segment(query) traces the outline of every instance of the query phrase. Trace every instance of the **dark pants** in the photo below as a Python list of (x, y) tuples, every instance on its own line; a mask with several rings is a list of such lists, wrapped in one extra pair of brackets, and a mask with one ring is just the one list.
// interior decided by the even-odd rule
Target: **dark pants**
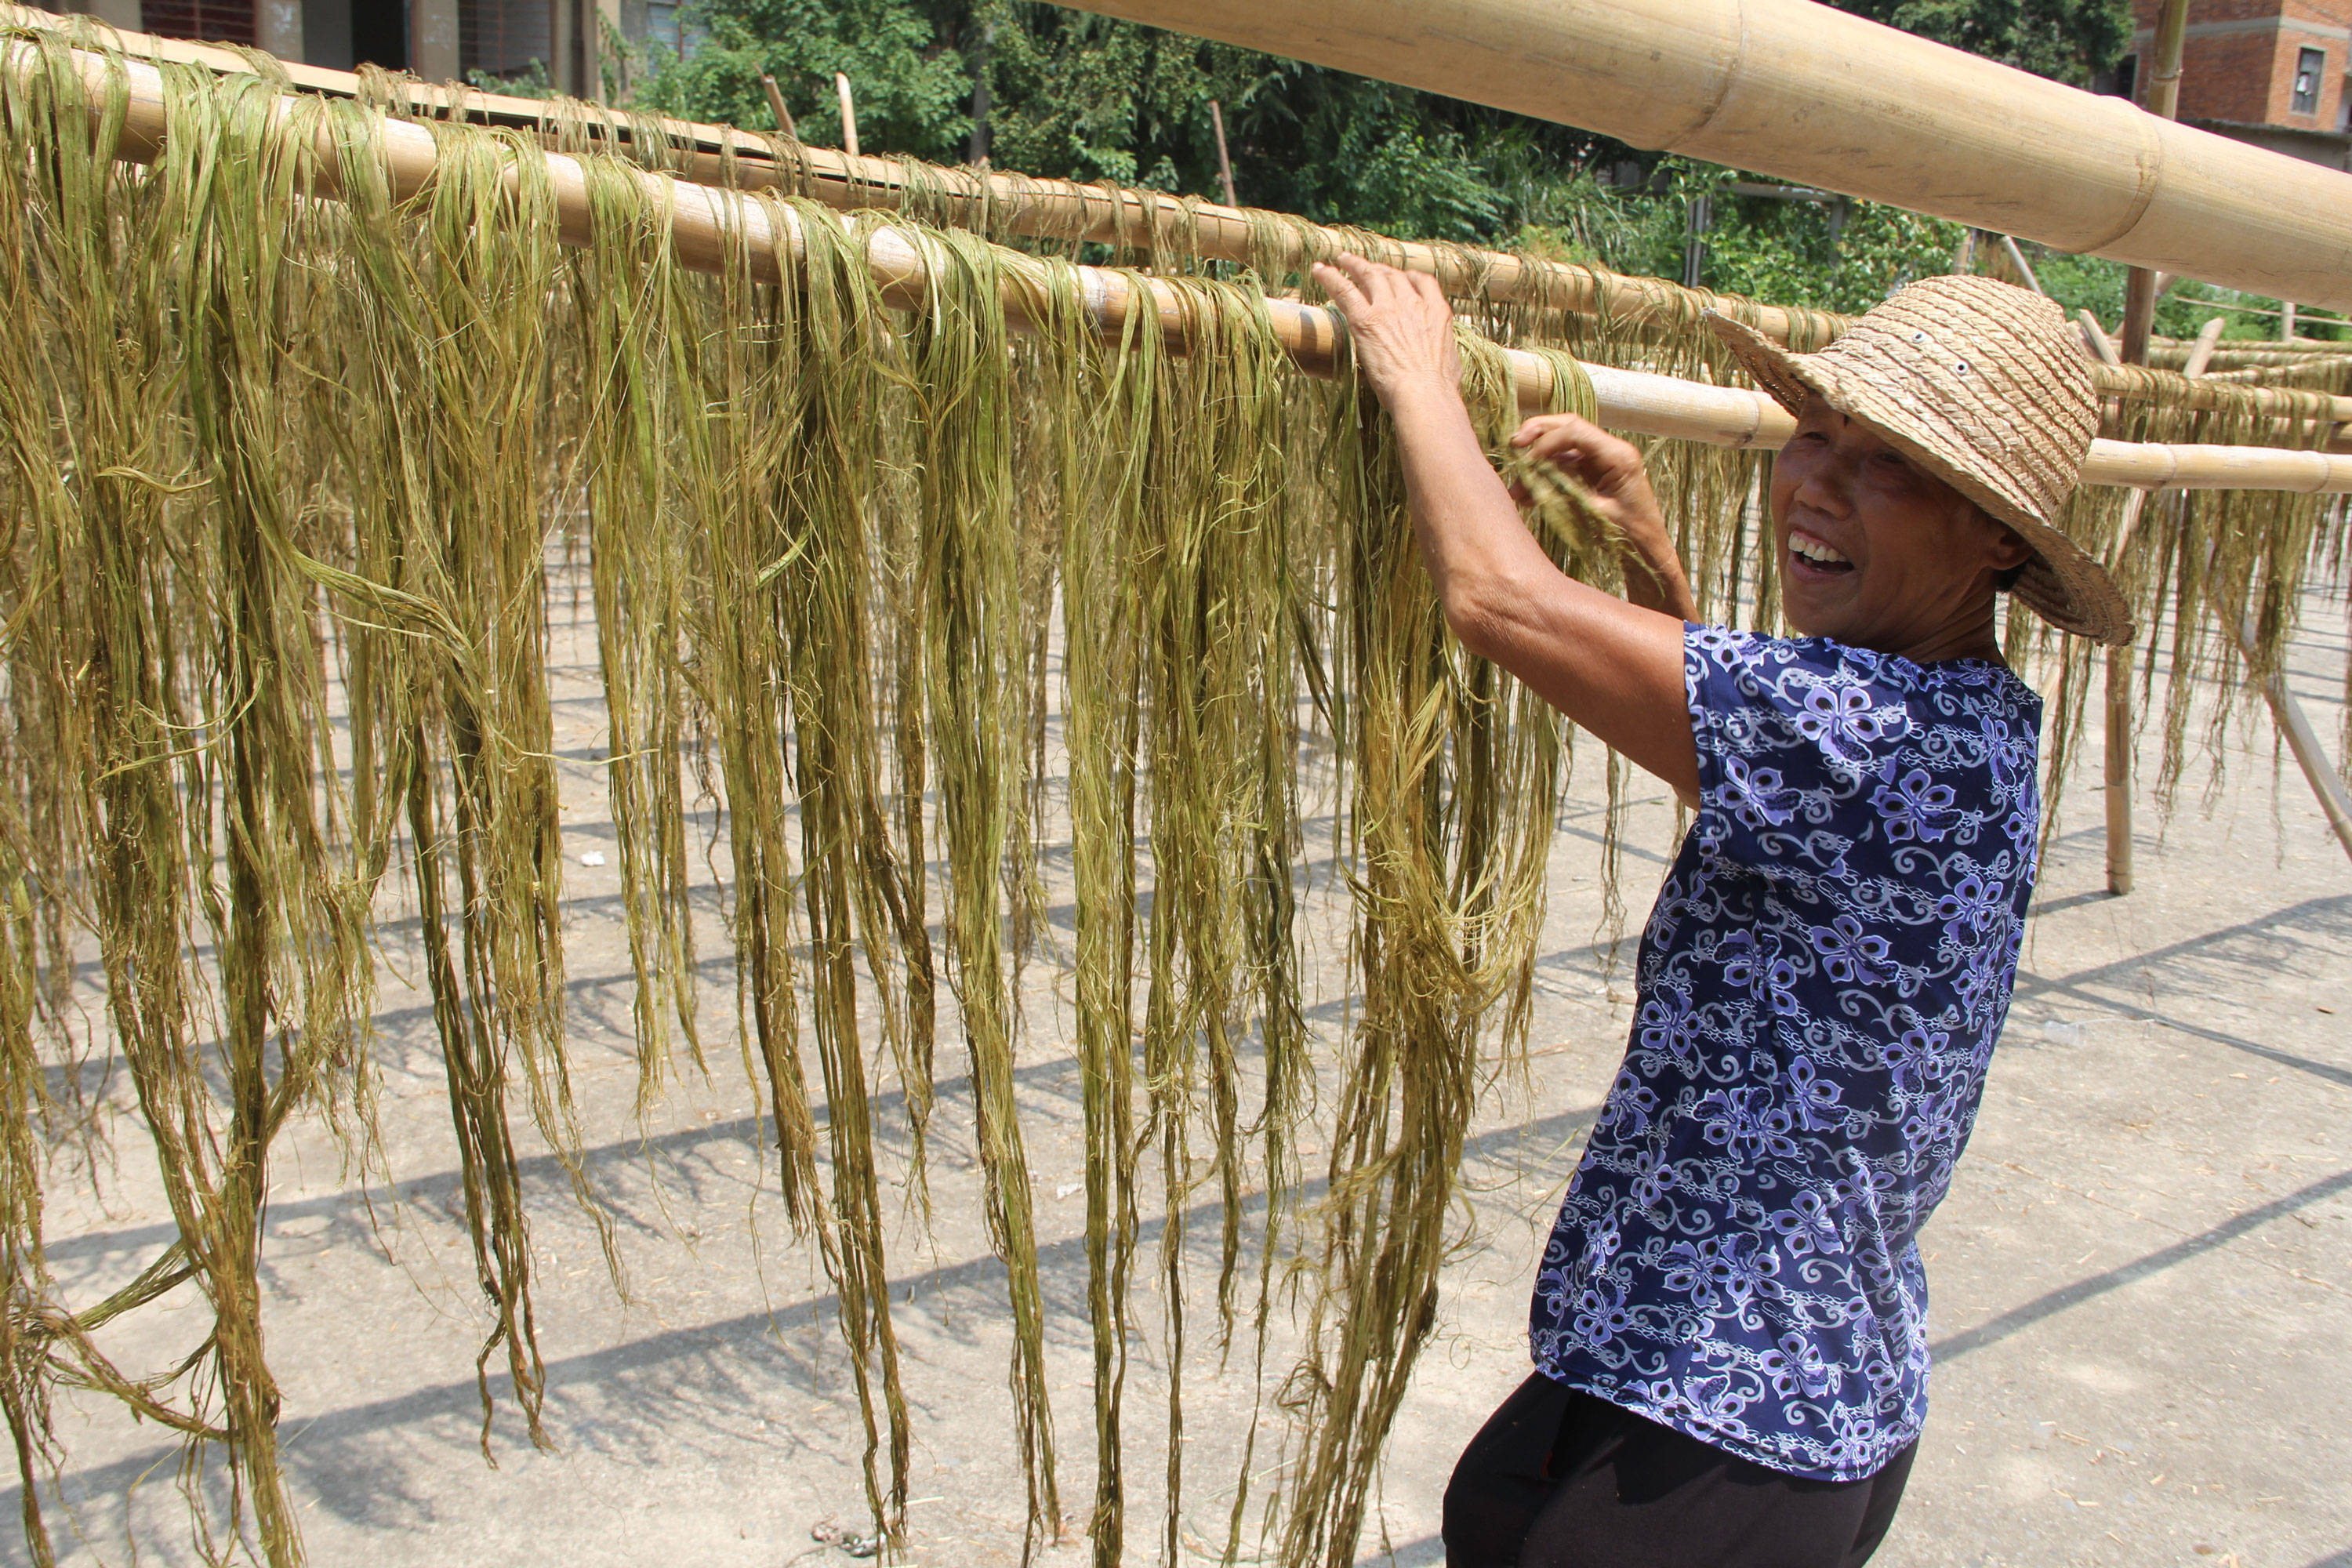
[(1449, 1568), (1861, 1568), (1884, 1539), (1898, 1505), (1917, 1446), (1906, 1447), (1873, 1478), (1844, 1483), (1800, 1479), (1744, 1460), (1538, 1373), (1510, 1396), (1473, 1439), (1456, 1466), (1444, 1499), (1443, 1532)]

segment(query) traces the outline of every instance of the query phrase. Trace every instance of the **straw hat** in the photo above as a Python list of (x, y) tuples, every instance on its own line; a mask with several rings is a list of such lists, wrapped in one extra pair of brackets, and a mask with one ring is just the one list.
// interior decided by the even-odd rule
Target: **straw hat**
[(1707, 322), (1764, 388), (1793, 413), (1814, 393), (2017, 531), (2034, 551), (2011, 591), (2056, 626), (2106, 644), (2126, 643), (2134, 635), (2128, 608), (2104, 568), (2062, 531), (2057, 521), (2074, 490), (2099, 422), (2100, 405), (2087, 355), (2059, 306), (2040, 295), (1982, 277), (1931, 278), (1908, 286), (1860, 317), (1824, 352), (1795, 354), (1721, 313), (1708, 311)]

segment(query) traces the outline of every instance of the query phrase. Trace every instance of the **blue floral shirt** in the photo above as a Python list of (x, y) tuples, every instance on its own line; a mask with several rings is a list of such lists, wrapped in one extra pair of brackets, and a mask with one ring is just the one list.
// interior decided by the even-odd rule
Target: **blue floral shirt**
[(1844, 1481), (1872, 1475), (1918, 1435), (1925, 1414), (1927, 1293), (1916, 1236), (1946, 1191), (1971, 1127), (2010, 995), (2037, 859), (2039, 698), (2006, 668), (1970, 659), (1927, 665), (1822, 639), (1782, 639), (1696, 626), (1685, 630), (1685, 688), (1698, 752), (1701, 806), (1652, 912), (1640, 950), (1634, 1033), (1544, 1254), (1530, 1313), (1533, 1359), (1549, 1375), (1754, 1462), (1799, 1476)]

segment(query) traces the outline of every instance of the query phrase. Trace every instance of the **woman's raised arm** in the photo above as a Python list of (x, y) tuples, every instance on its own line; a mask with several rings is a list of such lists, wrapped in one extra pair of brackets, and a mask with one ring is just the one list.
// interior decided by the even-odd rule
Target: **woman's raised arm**
[(1356, 363), (1394, 422), (1416, 539), (1449, 625), (1466, 647), (1501, 666), (1571, 719), (1696, 804), (1698, 794), (1696, 754), (1684, 690), (1683, 623), (1675, 615), (1632, 604), (1570, 578), (1556, 568), (1530, 533), (1481, 449), (1461, 397), (1451, 310), (1434, 280), (1348, 256), (1315, 272), (1348, 323)]

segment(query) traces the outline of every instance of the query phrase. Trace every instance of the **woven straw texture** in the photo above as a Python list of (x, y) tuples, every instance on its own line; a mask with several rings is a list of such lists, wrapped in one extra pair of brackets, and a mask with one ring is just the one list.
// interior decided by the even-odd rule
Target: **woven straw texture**
[(2042, 296), (1988, 278), (1938, 277), (1912, 284), (1862, 316), (1830, 348), (1815, 353), (1792, 353), (1740, 323), (1711, 311), (1707, 321), (1765, 389), (1794, 413), (1814, 393), (2021, 533), (2034, 551), (2011, 591), (2056, 626), (2108, 644), (2128, 643), (2134, 632), (2128, 609), (2108, 574), (2058, 525), (2099, 424), (2099, 402), (2088, 357), (2057, 304)]

